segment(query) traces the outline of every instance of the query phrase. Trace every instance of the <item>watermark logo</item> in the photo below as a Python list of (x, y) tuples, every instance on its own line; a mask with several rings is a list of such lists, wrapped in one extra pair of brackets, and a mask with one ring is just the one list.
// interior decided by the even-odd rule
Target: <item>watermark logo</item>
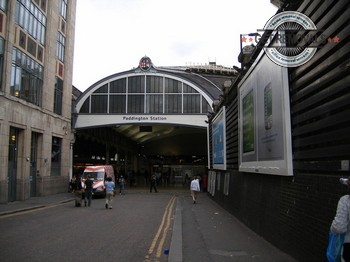
[[(315, 39), (310, 39), (306, 31), (317, 31), (317, 28), (311, 19), (305, 15), (301, 13), (293, 11), (286, 11), (273, 16), (265, 25), (263, 30), (271, 30), (277, 34), (276, 36), (272, 33), (274, 41), (271, 46), (264, 48), (266, 55), (275, 63), (284, 67), (297, 67), (302, 65), (309, 61), (313, 57), (317, 50), (317, 46), (311, 46), (310, 43), (314, 43)], [(279, 46), (274, 47), (275, 43)]]
[[(257, 43), (262, 40), (266, 43), (263, 48), (266, 54), (272, 62), (284, 67), (298, 67), (308, 62), (315, 54), (318, 48), (329, 42), (339, 43), (339, 39), (337, 36), (333, 38), (325, 36), (321, 31), (319, 31), (311, 19), (307, 16), (301, 13), (294, 11), (286, 11), (275, 15), (268, 20), (263, 29), (257, 31), (270, 32), (272, 34), (263, 34), (257, 33), (245, 35), (241, 38), (241, 43), (246, 44), (251, 44), (253, 47), (255, 41)], [(261, 37), (267, 37), (267, 39), (261, 39)]]

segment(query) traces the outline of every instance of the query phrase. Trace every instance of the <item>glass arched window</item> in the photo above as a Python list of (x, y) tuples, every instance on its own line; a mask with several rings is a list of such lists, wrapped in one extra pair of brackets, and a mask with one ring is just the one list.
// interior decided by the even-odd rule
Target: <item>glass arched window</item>
[(118, 114), (125, 113), (126, 105), (126, 78), (123, 78), (110, 82), (109, 93), (109, 113), (114, 114)]
[(83, 104), (79, 113), (128, 114), (205, 114), (209, 111), (210, 106), (204, 97), (190, 85), (182, 81), (163, 76), (147, 75), (138, 75), (115, 80), (103, 85), (92, 93)]

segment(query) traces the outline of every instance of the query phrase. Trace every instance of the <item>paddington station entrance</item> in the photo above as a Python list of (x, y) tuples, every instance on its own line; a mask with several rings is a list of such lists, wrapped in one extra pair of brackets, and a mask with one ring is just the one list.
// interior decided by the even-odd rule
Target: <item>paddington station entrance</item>
[(234, 69), (219, 67), (215, 65), (183, 67), (154, 67), (149, 57), (143, 57), (135, 69), (111, 75), (99, 81), (86, 90), (76, 101), (73, 116), (73, 127), (75, 131), (75, 139), (73, 155), (74, 172), (81, 172), (81, 168), (85, 165), (96, 164), (113, 164), (118, 173), (136, 177), (135, 184), (143, 179), (145, 174), (156, 171), (168, 174), (174, 183), (184, 175), (205, 174), (208, 160), (207, 121), (207, 114), (212, 112), (212, 106), (222, 93), (222, 87), (226, 81), (231, 81), (235, 75)]

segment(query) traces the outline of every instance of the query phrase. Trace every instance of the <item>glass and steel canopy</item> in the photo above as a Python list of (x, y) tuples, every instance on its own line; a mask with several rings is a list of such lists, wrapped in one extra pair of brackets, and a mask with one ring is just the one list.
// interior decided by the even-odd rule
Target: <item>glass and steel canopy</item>
[(97, 88), (86, 98), (78, 112), (81, 114), (205, 114), (210, 110), (211, 106), (205, 97), (197, 90), (188, 83), (179, 79), (171, 78), (167, 76), (158, 74), (143, 74), (126, 76), (117, 78), (105, 83)]

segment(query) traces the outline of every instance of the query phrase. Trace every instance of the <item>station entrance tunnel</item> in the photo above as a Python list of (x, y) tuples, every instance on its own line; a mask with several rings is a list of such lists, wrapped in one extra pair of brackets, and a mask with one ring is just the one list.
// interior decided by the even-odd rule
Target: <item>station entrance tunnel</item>
[[(169, 185), (182, 185), (185, 183), (186, 173), (189, 177), (197, 174), (202, 176), (206, 174), (207, 160), (207, 130), (204, 128), (195, 128), (191, 127), (166, 125), (164, 126), (121, 125), (117, 127), (100, 127), (88, 129), (77, 130), (76, 135), (76, 140), (74, 144), (74, 173), (81, 173), (86, 165), (98, 165), (109, 164), (113, 165), (118, 176), (122, 175), (128, 179), (132, 186), (146, 186), (150, 174), (154, 172), (160, 172)], [(144, 136), (149, 136), (147, 142), (141, 143), (131, 139), (126, 135), (132, 132), (139, 133), (145, 133)]]

